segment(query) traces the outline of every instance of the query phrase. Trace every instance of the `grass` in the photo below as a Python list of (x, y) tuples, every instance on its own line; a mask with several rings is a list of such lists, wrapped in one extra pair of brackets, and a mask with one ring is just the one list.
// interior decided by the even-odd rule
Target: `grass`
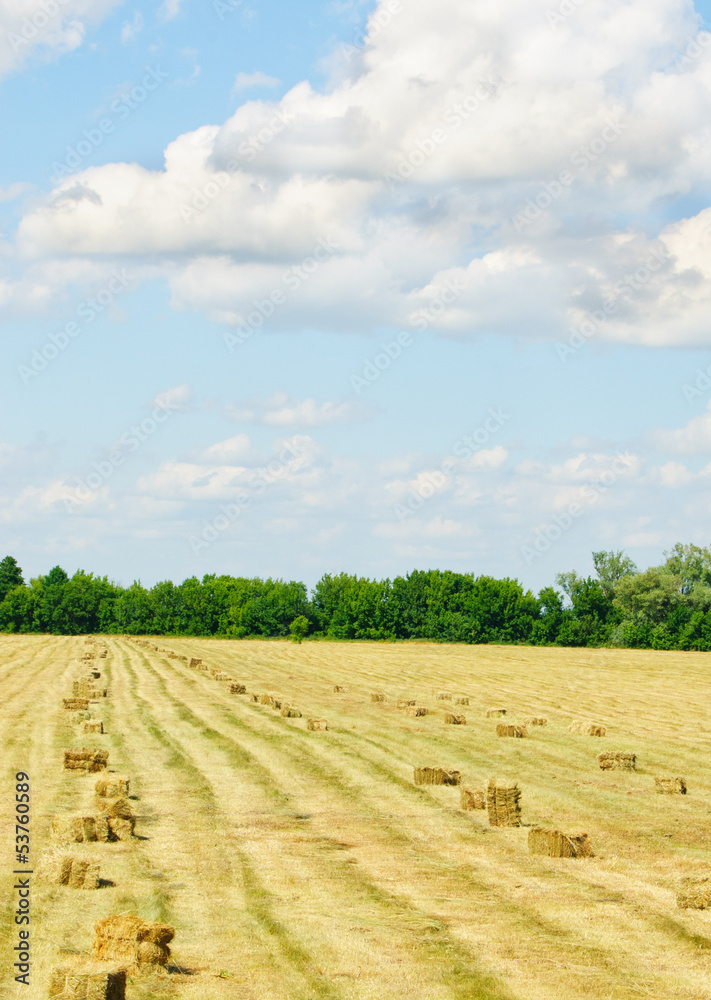
[[(230, 686), (136, 642), (108, 638), (109, 658), (99, 661), (110, 695), (98, 708), (108, 732), (90, 739), (111, 750), (110, 767), (131, 776), (138, 821), (133, 843), (76, 847), (102, 857), (102, 875), (113, 884), (90, 894), (35, 883), (35, 996), (44, 996), (50, 965), (90, 955), (94, 921), (123, 910), (176, 925), (171, 974), (131, 978), (129, 999), (386, 1000), (406, 990), (413, 1000), (578, 1000), (582, 998), (711, 1000), (711, 913), (678, 910), (674, 887), (684, 874), (711, 871), (711, 780), (705, 765), (711, 742), (711, 682), (706, 654), (323, 642), (302, 644), (159, 638), (154, 643), (220, 668), (252, 692), (277, 694), (304, 714), (294, 720), (228, 691)], [(46, 850), (51, 812), (91, 808), (93, 782), (61, 771), (59, 751), (77, 738), (59, 706), (81, 668), (82, 639), (0, 636), (0, 671), (6, 694), (0, 713), (0, 734), (9, 753), (6, 788), (13, 768), (27, 766), (33, 776), (33, 844)], [(579, 862), (528, 855), (526, 829), (490, 829), (484, 812), (462, 813), (458, 788), (413, 786), (413, 766), (426, 764), (459, 769), (468, 786), (482, 789), (491, 776), (516, 779), (522, 788), (523, 820), (589, 834), (596, 857)], [(549, 720), (523, 740), (498, 738), (485, 709), (501, 703), (514, 723), (532, 714)], [(595, 757), (601, 749), (631, 749), (639, 755), (637, 772), (601, 772)], [(465, 726), (445, 725), (440, 689), (468, 696)], [(688, 796), (656, 795), (653, 776), (682, 774), (689, 786)], [(590, 719), (608, 726), (603, 740), (567, 732), (571, 719)], [(408, 696), (431, 710), (427, 717), (409, 718), (395, 704)], [(7, 950), (13, 935), (9, 906), (1, 910), (0, 942)], [(307, 732), (308, 717), (327, 718), (328, 731)], [(5, 972), (0, 998), (15, 996), (15, 984)], [(386, 691), (386, 703), (371, 703), (371, 691)], [(9, 837), (9, 817), (2, 813), (2, 835)], [(12, 885), (0, 872), (3, 892)]]

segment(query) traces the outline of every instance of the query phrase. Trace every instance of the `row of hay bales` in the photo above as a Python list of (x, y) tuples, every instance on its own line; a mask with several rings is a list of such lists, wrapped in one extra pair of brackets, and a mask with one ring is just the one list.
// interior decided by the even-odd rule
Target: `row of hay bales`
[[(85, 855), (75, 846), (133, 842), (136, 819), (129, 796), (130, 778), (108, 770), (110, 750), (96, 746), (64, 749), (63, 768), (73, 775), (100, 774), (94, 785), (94, 805), (79, 812), (54, 815), (50, 821), (51, 849), (44, 854), (37, 866), (38, 878), (69, 890), (91, 891), (101, 888), (101, 855)], [(55, 1000), (125, 1000), (127, 981), (138, 973), (165, 967), (171, 955), (168, 945), (176, 933), (170, 925), (145, 921), (131, 914), (113, 914), (95, 923), (92, 955), (54, 969), (50, 977), (49, 996)], [(96, 668), (73, 682), (72, 697), (63, 699), (64, 709), (73, 712), (73, 722), (80, 725), (83, 733), (104, 734), (103, 720), (92, 717), (89, 706), (107, 697), (109, 691), (99, 684), (101, 673)], [(87, 636), (88, 651), (81, 657), (83, 663), (108, 656), (108, 646)]]

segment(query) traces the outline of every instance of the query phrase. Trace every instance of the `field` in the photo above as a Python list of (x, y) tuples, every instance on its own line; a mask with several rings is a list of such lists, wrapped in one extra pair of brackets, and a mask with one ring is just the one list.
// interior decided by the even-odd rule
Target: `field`
[[(683, 910), (676, 906), (676, 887), (682, 875), (711, 873), (711, 659), (708, 654), (394, 644), (390, 645), (159, 639), (150, 642), (221, 669), (246, 686), (248, 695), (230, 694), (228, 685), (133, 640), (105, 638), (110, 654), (97, 662), (110, 695), (97, 708), (107, 734), (81, 737), (63, 707), (86, 647), (82, 638), (0, 636), (0, 737), (3, 749), (1, 998), (46, 997), (50, 967), (90, 954), (95, 920), (125, 911), (176, 925), (170, 972), (131, 978), (128, 1000), (155, 998), (274, 1000), (450, 1000), (711, 999), (711, 911)], [(110, 750), (109, 768), (131, 776), (138, 822), (134, 841), (76, 846), (101, 860), (104, 886), (90, 893), (32, 880), (32, 986), (29, 990), (13, 982), (14, 773), (31, 773), (33, 864), (50, 845), (50, 816), (91, 806), (95, 778), (62, 770), (62, 748), (97, 744)], [(458, 787), (413, 785), (415, 764), (458, 769), (466, 786), (483, 790), (492, 775), (518, 781), (522, 792), (522, 828), (490, 828), (484, 811), (462, 812)], [(534, 823), (589, 834), (596, 857), (572, 860), (529, 855), (526, 836)], [(514, 722), (533, 714), (549, 718), (526, 739), (500, 739), (486, 709), (501, 704)], [(636, 752), (637, 772), (600, 771), (595, 755), (606, 749)], [(304, 714), (294, 719), (249, 699), (252, 692), (277, 694)], [(653, 776), (682, 775), (689, 785), (687, 796), (656, 794)], [(608, 726), (604, 739), (570, 734), (571, 719), (592, 719)], [(409, 697), (432, 710), (425, 718), (407, 717), (396, 702)], [(441, 690), (468, 696), (470, 704), (453, 709), (435, 696)], [(463, 713), (467, 725), (444, 725), (445, 709)], [(328, 720), (328, 731), (307, 731), (310, 716)], [(373, 691), (387, 694), (385, 703), (370, 702)]]

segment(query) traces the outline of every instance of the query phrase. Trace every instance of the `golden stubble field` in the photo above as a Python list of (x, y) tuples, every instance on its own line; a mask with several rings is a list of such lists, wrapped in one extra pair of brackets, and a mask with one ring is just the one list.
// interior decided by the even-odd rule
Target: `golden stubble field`
[[(247, 687), (247, 695), (231, 695), (228, 685), (134, 641), (107, 637), (109, 656), (98, 662), (110, 694), (94, 712), (105, 720), (106, 735), (81, 736), (62, 708), (86, 647), (82, 638), (0, 636), (0, 739), (3, 747), (1, 997), (46, 997), (50, 967), (90, 954), (95, 920), (126, 911), (176, 926), (171, 973), (130, 979), (128, 1000), (181, 997), (187, 1000), (392, 1000), (578, 1000), (582, 998), (711, 1000), (711, 911), (680, 910), (675, 903), (676, 886), (683, 875), (711, 873), (711, 658), (708, 654), (461, 646), (262, 642), (157, 638), (154, 644), (220, 668)], [(77, 850), (100, 858), (106, 886), (91, 892), (33, 881), (32, 987), (17, 986), (11, 976), (14, 771), (31, 772), (34, 860), (48, 849), (50, 816), (90, 806), (95, 778), (62, 770), (62, 748), (96, 744), (110, 750), (109, 768), (131, 776), (138, 822), (131, 843), (77, 845)], [(596, 857), (577, 860), (528, 855), (527, 828), (491, 829), (485, 812), (462, 812), (457, 787), (415, 787), (415, 764), (457, 768), (467, 786), (483, 789), (492, 775), (520, 782), (524, 822), (589, 834)], [(502, 704), (514, 721), (536, 714), (549, 718), (526, 739), (500, 739), (486, 709)], [(600, 771), (595, 755), (605, 749), (633, 750), (638, 756), (636, 773)], [(444, 725), (440, 689), (469, 696), (465, 726)], [(682, 774), (690, 788), (687, 796), (656, 795), (653, 776)], [(304, 713), (289, 719), (248, 697), (266, 692), (281, 696)], [(604, 739), (569, 734), (571, 719), (592, 719), (608, 726)], [(407, 718), (396, 700), (409, 697), (433, 711), (426, 718)], [(328, 731), (307, 732), (307, 717), (327, 718)], [(386, 693), (386, 703), (371, 703), (375, 691)]]

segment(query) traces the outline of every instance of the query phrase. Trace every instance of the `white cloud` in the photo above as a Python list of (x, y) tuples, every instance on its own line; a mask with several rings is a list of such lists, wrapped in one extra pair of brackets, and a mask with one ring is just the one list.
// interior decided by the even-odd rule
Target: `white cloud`
[(164, 0), (164, 1), (160, 9), (160, 15), (163, 20), (168, 21), (175, 19), (180, 14), (182, 6), (183, 0)]
[(153, 407), (158, 407), (168, 409), (172, 411), (186, 412), (190, 409), (193, 398), (193, 392), (191, 386), (186, 383), (165, 390), (156, 395), (150, 404)]
[(241, 72), (237, 74), (232, 90), (233, 95), (234, 94), (256, 87), (277, 87), (281, 81), (278, 78), (270, 76), (260, 71), (252, 73), (247, 73)]
[(277, 428), (322, 426), (340, 422), (348, 422), (363, 419), (368, 413), (362, 405), (348, 400), (318, 402), (311, 397), (300, 401), (291, 397), (284, 393), (278, 393), (264, 401), (246, 401), (241, 404), (230, 404), (225, 409), (226, 415), (240, 422), (260, 424)]
[(135, 11), (133, 20), (124, 23), (121, 32), (121, 42), (124, 44), (132, 40), (141, 32), (144, 26), (144, 19), (141, 11)]
[(677, 429), (657, 429), (649, 435), (651, 444), (660, 451), (673, 454), (707, 454), (711, 448), (711, 400), (707, 405), (706, 412), (690, 419), (684, 427)]

